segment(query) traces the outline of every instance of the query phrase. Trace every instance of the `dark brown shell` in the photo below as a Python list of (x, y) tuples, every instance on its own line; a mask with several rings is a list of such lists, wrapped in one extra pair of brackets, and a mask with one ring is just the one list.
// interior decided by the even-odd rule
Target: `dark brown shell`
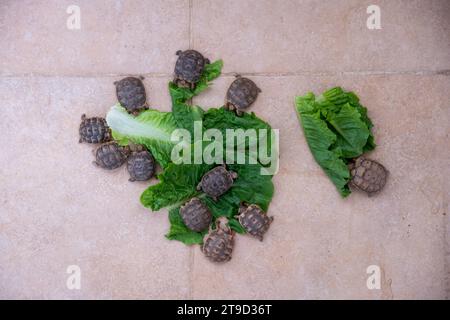
[(359, 157), (349, 166), (350, 170), (351, 178), (351, 185), (363, 191), (367, 192), (370, 196), (380, 191), (384, 186), (387, 180), (388, 172), (383, 165), (373, 160), (367, 159), (363, 157)]
[(175, 71), (174, 69), (175, 77), (174, 82), (181, 86), (191, 86), (199, 81), (204, 70), (205, 65), (209, 63), (209, 60), (204, 58), (202, 54), (197, 51), (193, 50), (188, 50), (184, 51), (177, 51), (178, 58), (175, 65)]
[(240, 223), (249, 234), (257, 238), (262, 242), (264, 234), (268, 231), (270, 225), (273, 220), (273, 217), (268, 217), (267, 215), (259, 206), (252, 204), (253, 205), (246, 206), (242, 205), (240, 209), (240, 214), (238, 217)]
[(112, 141), (104, 144), (97, 148), (96, 153), (96, 159), (95, 164), (105, 169), (111, 170), (119, 167), (124, 164), (129, 154), (129, 150), (128, 147), (123, 147), (119, 146), (116, 142)]
[(133, 152), (131, 156), (127, 159), (127, 169), (130, 175), (130, 181), (145, 181), (150, 179), (154, 175), (155, 171), (155, 162), (153, 156), (147, 151), (141, 151), (137, 152)]
[(96, 117), (88, 118), (83, 114), (81, 118), (81, 123), (79, 129), (79, 133), (80, 137), (79, 142), (96, 143), (102, 143), (111, 140), (111, 131), (107, 124), (105, 119), (100, 117)]
[(249, 107), (257, 98), (259, 92), (261, 91), (252, 80), (242, 77), (238, 76), (232, 83), (229, 88), (226, 95), (226, 101), (228, 105), (232, 108), (237, 109), (245, 109)]
[(192, 198), (192, 199), (183, 205), (180, 209), (180, 214), (182, 218), (185, 225), (191, 230), (196, 232), (200, 232), (208, 228), (211, 223), (212, 219), (212, 215), (209, 209), (200, 199), (196, 198)]
[(216, 200), (220, 196), (226, 192), (231, 188), (233, 184), (233, 180), (237, 178), (237, 174), (235, 172), (229, 171), (223, 166), (218, 166), (208, 172), (203, 176), (201, 181), (197, 188), (197, 189), (201, 190), (211, 197)]
[(116, 92), (119, 103), (131, 113), (132, 112), (134, 113), (146, 107), (146, 91), (141, 79), (134, 77), (127, 77), (115, 83), (116, 87)]
[(203, 242), (202, 251), (207, 258), (214, 262), (224, 262), (228, 261), (232, 258), (232, 254), (234, 242), (234, 232), (226, 225), (227, 219), (222, 217), (216, 220), (216, 230), (210, 230), (208, 234), (205, 237)]

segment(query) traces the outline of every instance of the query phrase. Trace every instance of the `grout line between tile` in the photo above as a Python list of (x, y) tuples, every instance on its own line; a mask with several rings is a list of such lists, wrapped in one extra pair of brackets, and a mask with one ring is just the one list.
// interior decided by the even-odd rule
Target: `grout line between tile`
[(193, 49), (194, 47), (192, 32), (193, 30), (193, 0), (189, 0), (189, 49)]
[[(195, 254), (193, 246), (190, 246), (189, 251), (189, 281), (188, 298), (189, 300), (193, 300), (194, 288), (194, 255)], [(193, 0), (188, 0), (189, 2), (189, 49), (193, 49), (193, 38), (192, 34), (193, 26)], [(193, 99), (190, 99), (188, 103), (192, 105)]]
[[(292, 77), (315, 76), (359, 76), (408, 75), (426, 76), (437, 75), (450, 76), (450, 70), (441, 70), (433, 71), (420, 70), (416, 71), (349, 71), (327, 72), (260, 72), (240, 72), (239, 74), (243, 76), (258, 77)], [(24, 78), (28, 77), (57, 78), (67, 77), (70, 78), (98, 78), (121, 77), (132, 75), (128, 73), (91, 74), (56, 74), (34, 73), (0, 73), (0, 78)], [(172, 77), (172, 73), (139, 73), (139, 75), (150, 78), (163, 78)], [(220, 76), (233, 77), (238, 73), (234, 72), (225, 72)]]

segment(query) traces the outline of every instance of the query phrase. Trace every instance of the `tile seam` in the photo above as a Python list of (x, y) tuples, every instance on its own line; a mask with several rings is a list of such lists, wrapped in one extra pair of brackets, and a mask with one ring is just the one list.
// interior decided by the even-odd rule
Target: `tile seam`
[[(193, 249), (194, 250), (193, 246), (190, 246), (189, 249), (189, 280), (188, 299), (193, 300), (194, 290), (194, 253)], [(189, 4), (189, 19), (189, 31), (188, 29), (189, 37), (189, 49), (193, 49), (193, 35), (192, 37), (193, 23), (192, 19), (193, 11), (193, 0), (188, 0)], [(192, 103), (192, 98), (190, 101), (191, 105)]]
[[(406, 75), (429, 76), (439, 75), (446, 76), (450, 76), (450, 70), (444, 70), (430, 71), (420, 70), (418, 71), (349, 71), (327, 72), (287, 72), (283, 73), (271, 72), (242, 72), (238, 74), (243, 76), (266, 77), (293, 77), (316, 76), (391, 76)], [(92, 74), (56, 74), (34, 73), (0, 73), (0, 78), (40, 78), (38, 77), (47, 78), (60, 78), (64, 77), (69, 78), (105, 78), (120, 77), (132, 75), (129, 73)], [(150, 78), (163, 78), (172, 77), (172, 73), (139, 73), (139, 75)], [(237, 74), (234, 72), (225, 72), (220, 76), (229, 77), (233, 77)]]

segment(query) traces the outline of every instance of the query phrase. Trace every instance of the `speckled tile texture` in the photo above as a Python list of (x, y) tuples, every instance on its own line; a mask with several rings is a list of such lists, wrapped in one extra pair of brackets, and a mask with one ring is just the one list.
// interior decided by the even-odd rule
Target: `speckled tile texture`
[[(0, 299), (413, 299), (450, 298), (450, 244), (449, 221), (450, 165), (450, 2), (445, 0), (377, 1), (381, 11), (381, 30), (367, 29), (367, 1), (259, 0), (77, 1), (81, 14), (81, 30), (70, 30), (65, 26), (71, 1), (21, 1), (5, 0), (0, 2), (0, 95), (1, 99), (0, 146)], [(167, 85), (172, 76), (177, 49), (195, 48), (212, 59), (224, 59), (224, 74), (205, 92), (192, 101), (203, 106), (222, 106), (225, 92), (237, 72), (252, 78), (263, 91), (251, 110), (280, 131), (280, 170), (274, 178), (275, 194), (268, 213), (276, 218), (263, 243), (247, 236), (237, 236), (233, 260), (220, 266), (205, 259), (198, 246), (190, 247), (163, 237), (169, 226), (166, 209), (153, 213), (140, 205), (139, 195), (150, 183), (129, 183), (125, 167), (107, 173), (93, 166), (92, 146), (78, 143), (78, 128), (81, 114), (101, 117), (116, 102), (114, 82), (125, 75), (143, 75), (150, 106), (167, 112), (171, 109)], [(378, 146), (370, 156), (382, 162), (391, 173), (383, 193), (371, 198), (357, 192), (343, 200), (311, 156), (294, 109), (294, 96), (311, 91), (318, 93), (335, 85), (357, 92), (375, 125), (374, 132)], [(66, 268), (76, 264), (81, 270), (81, 289), (68, 290)], [(366, 269), (373, 264), (381, 269), (381, 289), (368, 290)]]

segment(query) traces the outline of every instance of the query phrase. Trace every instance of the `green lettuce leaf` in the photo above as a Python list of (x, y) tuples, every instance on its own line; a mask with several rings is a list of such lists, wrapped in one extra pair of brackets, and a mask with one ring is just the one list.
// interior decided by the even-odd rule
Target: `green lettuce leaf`
[[(214, 219), (223, 216), (227, 217), (229, 221), (229, 226), (238, 233), (245, 233), (245, 229), (240, 224), (236, 217), (241, 202), (257, 204), (264, 210), (267, 211), (274, 192), (274, 187), (270, 176), (260, 174), (261, 165), (228, 165), (227, 169), (237, 172), (238, 177), (234, 182), (232, 187), (216, 201), (204, 194), (197, 191), (196, 187), (204, 173), (192, 174), (193, 168), (186, 165), (170, 166), (166, 171), (176, 171), (177, 174), (170, 173), (170, 181), (168, 176), (164, 176), (164, 181), (147, 189), (141, 197), (141, 201), (143, 205), (158, 208), (163, 202), (165, 206), (171, 206), (169, 214), (171, 226), (169, 232), (166, 236), (170, 239), (179, 240), (186, 244), (201, 243), (205, 232), (201, 233), (197, 233), (190, 230), (185, 226), (179, 214), (179, 209), (182, 204), (195, 196), (200, 198), (208, 207), (213, 215)], [(187, 182), (178, 188), (171, 188), (179, 183), (174, 180), (183, 176), (190, 176)], [(204, 169), (208, 169), (213, 168), (204, 166)], [(173, 193), (178, 196), (172, 197)], [(196, 166), (201, 167), (204, 165), (197, 165)]]
[(167, 167), (170, 162), (171, 151), (174, 146), (170, 139), (172, 133), (177, 127), (176, 121), (173, 117), (172, 113), (166, 112), (162, 112), (155, 110), (145, 110), (136, 117), (129, 114), (124, 108), (119, 105), (114, 105), (105, 117), (107, 122), (112, 131), (113, 138), (121, 145), (126, 145), (132, 143), (145, 145), (151, 152), (156, 160), (163, 168)]
[[(199, 197), (210, 209), (214, 217), (226, 216), (229, 220), (230, 227), (238, 233), (246, 232), (235, 217), (238, 213), (240, 203), (244, 202), (258, 204), (263, 210), (267, 211), (274, 192), (274, 188), (271, 175), (261, 175), (262, 165), (258, 163), (254, 164), (227, 164), (228, 170), (235, 171), (238, 175), (231, 188), (215, 202), (203, 193), (197, 191), (196, 187), (200, 182), (203, 175), (218, 164), (182, 164), (178, 165), (171, 163), (159, 177), (160, 182), (147, 188), (141, 196), (141, 204), (155, 211), (165, 207), (171, 207), (170, 212), (174, 213), (180, 206), (194, 196)], [(204, 116), (204, 129), (210, 128), (216, 128), (221, 131), (229, 128), (233, 129), (259, 128), (271, 129), (269, 125), (251, 113), (238, 118), (233, 112), (222, 109), (209, 109)], [(202, 234), (195, 236), (192, 231), (186, 228), (180, 219), (171, 219), (171, 228), (167, 236), (168, 238), (178, 240), (190, 245), (195, 241), (201, 244)], [(224, 156), (226, 154), (224, 145)]]
[(347, 165), (350, 160), (362, 154), (375, 148), (374, 138), (371, 129), (373, 125), (367, 114), (367, 109), (359, 103), (359, 98), (352, 92), (347, 92), (338, 87), (326, 91), (316, 98), (312, 92), (302, 96), (296, 97), (296, 111), (299, 116), (310, 149), (315, 159), (335, 185), (343, 198), (351, 194), (348, 185), (350, 174)]
[(172, 113), (178, 127), (188, 130), (191, 134), (192, 138), (194, 133), (194, 121), (203, 121), (204, 110), (198, 106), (192, 106), (186, 103), (188, 100), (199, 94), (212, 84), (209, 82), (220, 76), (223, 65), (222, 59), (210, 64), (207, 64), (200, 80), (197, 84), (194, 90), (187, 88), (180, 88), (172, 82), (169, 83), (169, 92), (172, 102)]

